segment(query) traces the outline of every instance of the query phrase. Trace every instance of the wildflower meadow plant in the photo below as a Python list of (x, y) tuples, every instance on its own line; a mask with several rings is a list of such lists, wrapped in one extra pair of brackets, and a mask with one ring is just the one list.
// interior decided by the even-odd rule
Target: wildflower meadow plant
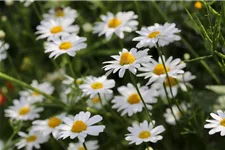
[(6, 0), (0, 4), (0, 127), (0, 150), (9, 150), (18, 149), (33, 150), (37, 149), (46, 150), (107, 150), (217, 150), (224, 150), (225, 122), (225, 36), (224, 26), (225, 22), (225, 2), (221, 1), (130, 1), (123, 2), (111, 1), (45, 1), (23, 0), (18, 1)]

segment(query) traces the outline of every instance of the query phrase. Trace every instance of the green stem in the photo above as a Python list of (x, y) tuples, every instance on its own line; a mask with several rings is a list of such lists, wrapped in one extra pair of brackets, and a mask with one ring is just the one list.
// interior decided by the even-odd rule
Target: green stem
[(1, 72), (0, 73), (0, 78), (2, 78), (13, 82), (24, 87), (32, 90), (36, 92), (41, 94), (47, 98), (52, 99), (50, 100), (55, 100), (55, 98), (50, 95), (49, 95), (44, 92), (40, 91), (40, 90), (35, 88), (28, 84), (24, 82), (10, 76), (8, 76), (8, 75)]
[(67, 58), (67, 63), (68, 61), (70, 71), (72, 75), (72, 77), (73, 77), (75, 82), (74, 83), (77, 89), (79, 89), (79, 88), (76, 82), (76, 77), (73, 69), (72, 64), (69, 58), (69, 56), (65, 57)]
[(14, 130), (12, 134), (8, 140), (7, 141), (4, 147), (3, 146), (3, 150), (8, 150), (9, 145), (9, 141), (10, 143), (14, 137), (18, 132), (19, 131)]
[(42, 20), (41, 14), (40, 16), (38, 9), (37, 11), (36, 3), (35, 3), (32, 5), (37, 16), (39, 20)]
[(142, 18), (140, 6), (138, 3), (139, 2), (135, 0), (134, 2), (136, 7), (137, 12), (139, 21), (139, 24), (142, 25)]
[(86, 145), (84, 141), (83, 145), (84, 149), (87, 150), (88, 150)]
[(152, 121), (151, 117), (149, 113), (145, 102), (141, 94), (137, 85), (136, 79), (135, 78), (133, 74), (129, 71), (129, 74), (134, 86), (135, 86), (136, 89), (139, 95), (144, 106), (144, 108), (149, 118), (149, 121)]
[(213, 57), (213, 55), (207, 55), (209, 56), (204, 56), (195, 58), (190, 60), (184, 60), (185, 63), (193, 62), (197, 61), (202, 60)]

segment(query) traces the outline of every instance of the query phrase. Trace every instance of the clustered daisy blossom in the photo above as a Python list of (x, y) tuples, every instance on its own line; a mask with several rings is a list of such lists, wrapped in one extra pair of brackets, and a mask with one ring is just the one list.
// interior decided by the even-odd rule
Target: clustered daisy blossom
[(36, 118), (38, 118), (41, 116), (38, 114), (44, 110), (43, 108), (37, 108), (30, 103), (26, 98), (21, 97), (20, 100), (15, 99), (13, 102), (13, 106), (11, 106), (7, 109), (5, 111), (5, 116), (8, 117), (9, 117), (16, 120), (32, 120)]
[[(128, 116), (132, 116), (134, 114), (138, 112), (142, 112), (144, 105), (135, 87), (130, 83), (128, 83), (127, 86), (122, 86), (118, 88), (118, 92), (119, 92), (121, 96), (115, 96), (115, 97), (112, 101), (113, 105), (112, 108), (115, 108), (119, 110), (117, 111), (122, 111), (121, 114), (123, 116), (126, 114), (128, 114)], [(158, 93), (157, 92), (155, 89), (149, 89), (146, 86), (140, 87), (140, 84), (138, 84), (138, 87), (146, 105), (148, 109), (150, 109), (152, 108), (151, 104), (158, 102), (157, 101), (156, 97)]]
[[(98, 142), (99, 141), (93, 140), (89, 141), (86, 141), (85, 144), (88, 150), (98, 150), (99, 147)], [(84, 150), (85, 149), (83, 145), (83, 143), (79, 142), (77, 143), (69, 143), (69, 146), (67, 150)]]
[(111, 39), (112, 35), (115, 34), (121, 39), (125, 38), (124, 37), (124, 32), (131, 32), (136, 30), (137, 28), (138, 22), (135, 20), (139, 17), (136, 15), (135, 15), (133, 11), (130, 11), (126, 12), (119, 12), (115, 15), (114, 15), (110, 12), (108, 12), (106, 16), (104, 15), (101, 16), (101, 18), (102, 22), (97, 22), (96, 26), (93, 28), (94, 32), (94, 33), (98, 33), (99, 36), (101, 36), (105, 34), (105, 36), (107, 40)]
[(83, 91), (83, 95), (87, 95), (88, 96), (89, 94), (92, 99), (97, 94), (109, 94), (114, 92), (111, 90), (115, 85), (115, 81), (113, 79), (109, 79), (109, 81), (106, 76), (98, 77), (99, 78), (95, 77), (89, 76), (91, 77), (87, 77), (84, 83), (85, 84), (80, 85), (81, 90)]
[(154, 121), (150, 123), (149, 123), (145, 120), (144, 122), (140, 123), (140, 125), (133, 123), (132, 127), (128, 127), (129, 134), (126, 134), (126, 138), (124, 138), (128, 141), (130, 141), (130, 144), (136, 143), (134, 144), (138, 145), (144, 142), (150, 142), (155, 143), (159, 140), (162, 140), (163, 137), (160, 135), (159, 134), (165, 131), (165, 129), (162, 125), (154, 127)]
[(68, 137), (70, 137), (70, 139), (73, 139), (77, 137), (82, 144), (84, 142), (87, 135), (98, 136), (99, 134), (99, 133), (103, 132), (103, 131), (105, 127), (104, 125), (94, 125), (102, 120), (102, 118), (100, 115), (96, 115), (92, 117), (90, 112), (80, 112), (80, 113), (76, 115), (73, 117), (65, 117), (63, 120), (63, 124), (57, 127), (60, 131), (61, 130), (59, 133), (59, 138), (63, 138), (64, 139)]
[(55, 58), (63, 54), (67, 54), (70, 56), (74, 57), (76, 54), (76, 52), (87, 47), (88, 46), (84, 43), (86, 40), (86, 38), (80, 37), (77, 35), (79, 31), (80, 27), (77, 25), (73, 25), (74, 22), (77, 16), (78, 15), (76, 10), (74, 10), (69, 7), (64, 7), (66, 8), (60, 7), (56, 7), (55, 9), (51, 9), (48, 14), (43, 15), (44, 19), (38, 27), (37, 25), (37, 30), (39, 30), (35, 33), (40, 35), (36, 38), (39, 39), (46, 39), (47, 37), (47, 41), (45, 45), (45, 53), (51, 52), (49, 53), (51, 53), (49, 57), (50, 58), (54, 57)]
[[(25, 90), (27, 91), (21, 91), (19, 94), (21, 95), (19, 96), (26, 97), (28, 100), (29, 101), (33, 103), (38, 102), (42, 102), (44, 100), (44, 96), (41, 94), (37, 92), (30, 90)], [(54, 89), (54, 88), (50, 83), (46, 82), (39, 84), (37, 80), (33, 80), (31, 84), (31, 86), (37, 89), (46, 93), (47, 94), (51, 95), (53, 93)]]
[(135, 46), (138, 48), (144, 47), (148, 47), (152, 48), (153, 47), (157, 47), (157, 45), (158, 43), (158, 46), (163, 47), (175, 41), (179, 41), (181, 39), (179, 35), (176, 34), (180, 32), (181, 31), (174, 26), (176, 26), (175, 23), (169, 24), (171, 23), (166, 23), (163, 25), (157, 24), (157, 23), (153, 25), (155, 26), (143, 27), (140, 31), (136, 31), (140, 36), (133, 39), (133, 41), (139, 41), (139, 43)]
[(211, 129), (209, 132), (210, 135), (214, 134), (218, 132), (220, 132), (221, 137), (222, 136), (225, 136), (225, 112), (221, 111), (223, 110), (219, 110), (218, 109), (217, 114), (213, 113), (210, 114), (213, 119), (214, 120), (206, 120), (206, 122), (208, 122), (204, 127), (204, 128)]
[(150, 59), (151, 56), (148, 56), (148, 51), (149, 49), (142, 50), (138, 51), (137, 50), (136, 48), (132, 48), (129, 52), (128, 50), (124, 48), (119, 54), (120, 55), (116, 55), (110, 56), (116, 60), (103, 62), (103, 64), (108, 64), (103, 67), (105, 71), (107, 71), (106, 75), (107, 74), (108, 75), (111, 73), (117, 73), (115, 72), (119, 71), (119, 76), (121, 79), (124, 75), (126, 70), (128, 70), (134, 74), (136, 74), (137, 70), (141, 65), (143, 63), (147, 63)]

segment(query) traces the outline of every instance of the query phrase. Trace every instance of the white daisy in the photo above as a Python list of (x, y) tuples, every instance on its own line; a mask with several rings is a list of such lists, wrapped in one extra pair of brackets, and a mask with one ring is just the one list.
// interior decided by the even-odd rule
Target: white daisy
[(38, 118), (41, 116), (37, 113), (39, 113), (45, 109), (41, 108), (36, 108), (29, 102), (25, 98), (21, 97), (20, 100), (15, 99), (14, 101), (13, 99), (13, 106), (11, 106), (7, 109), (5, 111), (5, 116), (8, 117), (9, 117), (16, 120), (32, 120), (36, 118)]
[(63, 68), (61, 68), (54, 71), (55, 72), (49, 73), (47, 74), (44, 80), (48, 82), (53, 82), (57, 80), (63, 80), (63, 79), (65, 75), (65, 69)]
[(96, 115), (92, 117), (90, 112), (84, 112), (82, 111), (73, 118), (69, 117), (65, 117), (63, 120), (64, 124), (63, 124), (58, 127), (56, 127), (60, 130), (61, 130), (59, 134), (60, 135), (59, 138), (63, 138), (64, 139), (68, 137), (70, 137), (70, 139), (73, 139), (77, 137), (82, 144), (84, 142), (87, 135), (98, 136), (99, 134), (99, 133), (103, 132), (103, 131), (105, 127), (104, 125), (94, 125), (102, 120), (102, 118), (100, 115)]
[(4, 42), (5, 41), (1, 41), (0, 39), (0, 63), (3, 59), (4, 61), (7, 57), (7, 52), (5, 51), (9, 49), (9, 44)]
[(45, 20), (54, 19), (60, 19), (58, 18), (67, 19), (73, 19), (75, 20), (77, 18), (78, 14), (76, 10), (72, 9), (69, 7), (64, 7), (66, 8), (61, 7), (57, 7), (53, 9), (50, 9), (48, 13), (49, 14), (44, 14), (43, 16)]
[(147, 84), (148, 85), (154, 82), (161, 83), (165, 80), (166, 76), (166, 72), (167, 72), (169, 76), (174, 78), (178, 78), (178, 75), (183, 74), (184, 72), (182, 69), (186, 67), (186, 64), (180, 61), (182, 60), (178, 58), (173, 60), (172, 61), (173, 57), (171, 55), (166, 61), (164, 56), (163, 55), (164, 63), (165, 61), (166, 70), (165, 70), (162, 62), (160, 57), (159, 56), (158, 62), (153, 59), (151, 59), (149, 63), (141, 64), (144, 66), (140, 68), (139, 67), (139, 71), (145, 72), (138, 75), (139, 76), (144, 76), (145, 80), (146, 78), (150, 78)]
[(181, 31), (174, 26), (176, 26), (175, 23), (169, 24), (171, 23), (166, 23), (163, 25), (157, 24), (157, 23), (153, 25), (155, 26), (145, 27), (144, 27), (140, 30), (142, 31), (136, 31), (140, 36), (133, 39), (133, 41), (139, 41), (139, 42), (136, 46), (137, 48), (146, 47), (157, 47), (157, 42), (160, 47), (161, 47), (165, 46), (175, 41), (179, 41), (181, 38), (179, 37), (181, 36), (175, 35)]
[(74, 19), (51, 19), (49, 20), (45, 20), (41, 21), (41, 25), (38, 25), (37, 28), (38, 32), (37, 30), (36, 34), (41, 34), (36, 38), (39, 39), (43, 39), (48, 38), (48, 40), (51, 40), (53, 37), (58, 36), (66, 35), (70, 35), (70, 33), (78, 33), (79, 31), (79, 27), (76, 25), (72, 25)]
[(22, 4), (24, 1), (24, 6), (27, 7), (31, 5), (35, 0), (19, 0)]
[(110, 56), (116, 60), (103, 62), (103, 64), (108, 64), (103, 67), (105, 71), (109, 71), (105, 74), (109, 75), (111, 73), (116, 73), (118, 70), (119, 72), (119, 77), (121, 78), (124, 76), (125, 72), (127, 69), (134, 74), (136, 74), (137, 70), (140, 66), (140, 64), (149, 62), (151, 56), (148, 55), (148, 49), (137, 51), (137, 49), (133, 48), (130, 51), (130, 52), (126, 49), (125, 48), (121, 51), (123, 52), (119, 52), (119, 55), (116, 55)]
[[(37, 102), (41, 102), (43, 101), (45, 97), (39, 93), (31, 90), (25, 90), (27, 91), (23, 91), (19, 92), (20, 96), (27, 97), (28, 101), (32, 102), (33, 103)], [(33, 80), (31, 84), (31, 86), (37, 89), (46, 93), (47, 94), (51, 95), (53, 93), (54, 89), (54, 88), (51, 84), (47, 82), (41, 83), (40, 84), (36, 81), (38, 80)]]
[(90, 77), (87, 77), (84, 84), (80, 85), (81, 90), (83, 91), (83, 95), (90, 95), (90, 98), (92, 98), (97, 94), (109, 94), (114, 92), (111, 90), (115, 85), (115, 81), (113, 79), (109, 79), (109, 81), (106, 76), (102, 76), (97, 78), (98, 77), (94, 77), (88, 76)]
[(70, 34), (72, 35), (63, 35), (60, 37), (54, 37), (53, 36), (52, 41), (47, 42), (45, 45), (45, 53), (51, 52), (50, 56), (48, 57), (50, 58), (54, 57), (54, 59), (63, 54), (68, 54), (70, 56), (74, 57), (76, 54), (76, 52), (87, 47), (87, 46), (88, 45), (83, 42), (86, 41), (86, 38), (80, 37), (75, 34)]
[[(98, 141), (96, 140), (92, 140), (90, 141), (86, 141), (85, 144), (88, 150), (97, 150), (99, 148)], [(67, 150), (85, 150), (84, 146), (83, 148), (83, 143), (77, 142), (79, 143), (69, 143), (69, 148), (68, 146)]]
[(163, 137), (160, 135), (159, 134), (165, 131), (165, 128), (161, 125), (154, 128), (153, 127), (154, 125), (152, 124), (155, 124), (154, 121), (148, 124), (149, 123), (145, 120), (142, 124), (141, 122), (140, 125), (133, 123), (132, 127), (128, 127), (129, 134), (127, 134), (125, 140), (130, 141), (129, 145), (130, 144), (136, 143), (134, 144), (138, 145), (144, 142), (149, 142), (155, 143), (159, 140), (162, 140)]
[[(170, 85), (171, 85), (172, 92), (174, 97), (178, 94), (178, 89), (180, 88), (182, 91), (187, 92), (187, 87), (191, 88), (193, 87), (189, 82), (197, 77), (193, 75), (192, 76), (191, 72), (188, 71), (183, 74), (177, 76), (177, 78), (169, 77), (169, 79), (167, 78), (165, 78), (164, 83), (165, 84), (167, 93), (169, 98), (173, 98), (172, 97), (170, 89)], [(152, 84), (152, 87), (158, 90), (159, 94), (162, 99), (165, 99), (166, 97), (165, 89), (164, 88), (163, 84), (159, 83), (156, 83)], [(170, 84), (169, 83), (170, 81)]]
[[(167, 108), (166, 111), (163, 116), (164, 116), (167, 123), (171, 125), (176, 125), (176, 121), (180, 119), (181, 115), (182, 116), (180, 111), (179, 110), (176, 105), (173, 105), (172, 108), (173, 114), (174, 112), (174, 116), (173, 116), (172, 111), (171, 113), (171, 109)], [(181, 111), (185, 111), (183, 112), (187, 111), (187, 107), (190, 106), (185, 104), (186, 103), (181, 103), (179, 107), (183, 110)], [(175, 120), (175, 118), (173, 117), (175, 116), (176, 118), (176, 120)]]
[(138, 21), (135, 20), (139, 17), (136, 15), (135, 15), (133, 11), (129, 11), (127, 12), (119, 12), (115, 15), (114, 15), (110, 12), (109, 11), (105, 17), (105, 15), (101, 15), (101, 18), (102, 22), (97, 22), (96, 26), (93, 28), (94, 32), (94, 33), (98, 33), (99, 36), (101, 36), (105, 34), (107, 40), (109, 40), (112, 36), (114, 33), (121, 39), (125, 38), (124, 37), (124, 32), (131, 32), (137, 29)]
[(225, 136), (225, 112), (224, 112), (220, 110), (219, 111), (218, 109), (217, 114), (213, 113), (210, 114), (211, 116), (214, 120), (206, 120), (208, 123), (203, 127), (208, 129), (212, 128), (209, 132), (210, 135), (214, 134), (218, 132), (220, 132), (221, 137), (222, 136)]
[[(101, 99), (100, 99), (98, 95), (96, 95), (92, 98), (89, 98), (86, 102), (89, 107), (97, 109), (101, 109), (103, 104), (104, 106), (107, 102), (108, 101), (111, 99), (112, 99), (113, 95), (112, 93), (109, 94), (100, 94)], [(102, 101), (102, 106), (101, 104)], [(101, 102), (99, 101), (101, 100)]]
[(55, 128), (62, 124), (62, 119), (65, 118), (65, 114), (64, 113), (56, 116), (53, 116), (48, 119), (44, 120), (36, 120), (32, 122), (33, 126), (32, 128), (34, 131), (38, 131), (42, 133), (45, 136), (52, 134), (54, 138), (58, 139), (59, 129)]
[[(127, 86), (122, 86), (117, 89), (121, 96), (115, 96), (115, 97), (112, 101), (113, 104), (112, 108), (118, 109), (118, 112), (121, 111), (121, 116), (123, 116), (126, 114), (128, 114), (128, 116), (132, 116), (134, 114), (143, 110), (144, 105), (142, 102), (140, 97), (137, 92), (135, 87), (130, 83), (128, 83)], [(138, 84), (138, 87), (143, 98), (145, 102), (148, 109), (152, 109), (151, 103), (152, 104), (157, 102), (157, 100), (156, 96), (158, 95), (156, 90), (154, 89), (149, 89), (146, 86), (140, 87), (140, 84)]]
[(32, 150), (33, 148), (38, 149), (40, 149), (40, 144), (42, 144), (48, 141), (49, 137), (50, 136), (43, 136), (43, 134), (40, 134), (42, 133), (36, 131), (30, 130), (28, 134), (24, 133), (25, 132), (20, 132), (18, 133), (19, 135), (22, 139), (17, 143), (16, 144), (17, 148), (20, 149), (24, 147), (25, 147), (26, 150)]

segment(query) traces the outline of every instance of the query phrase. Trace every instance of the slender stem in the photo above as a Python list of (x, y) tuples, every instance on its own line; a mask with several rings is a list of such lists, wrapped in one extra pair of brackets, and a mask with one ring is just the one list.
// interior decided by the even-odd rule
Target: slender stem
[(142, 19), (140, 6), (138, 2), (138, 1), (135, 0), (134, 2), (136, 7), (137, 12), (139, 21), (139, 24), (142, 25)]
[(36, 3), (35, 3), (32, 5), (37, 16), (39, 20), (42, 20), (41, 14), (40, 16), (38, 9), (37, 11)]
[(137, 84), (136, 80), (134, 76), (130, 71), (129, 73), (130, 77), (133, 83), (133, 84), (135, 87), (139, 95), (144, 106), (144, 108), (149, 118), (149, 121), (152, 121), (151, 117), (149, 113), (145, 102), (141, 94), (137, 85)]
[(7, 150), (9, 145), (9, 141), (10, 143), (14, 137), (17, 133), (19, 131), (14, 130), (12, 134), (8, 140), (7, 141), (5, 145), (2, 150)]
[(83, 145), (84, 149), (87, 150), (88, 150), (86, 145), (84, 141)]
[(209, 56), (204, 56), (195, 58), (190, 60), (184, 60), (185, 63), (193, 62), (197, 61), (202, 60), (213, 57), (213, 55), (207, 55)]
[(69, 65), (69, 68), (73, 78), (74, 78), (75, 82), (74, 83), (77, 89), (79, 89), (79, 88), (76, 82), (76, 77), (73, 69), (72, 64), (69, 58), (69, 56), (65, 57), (67, 58), (67, 61)]
[(99, 96), (100, 103), (103, 109), (105, 109), (103, 105), (101, 97), (99, 93), (98, 94), (98, 98)]
[(1, 72), (0, 73), (0, 78), (2, 78), (13, 82), (24, 87), (32, 90), (36, 92), (41, 94), (47, 98), (52, 99), (50, 100), (55, 100), (55, 98), (50, 95), (46, 94), (45, 92), (41, 91), (38, 89), (37, 89), (26, 83), (17, 79), (7, 75)]

